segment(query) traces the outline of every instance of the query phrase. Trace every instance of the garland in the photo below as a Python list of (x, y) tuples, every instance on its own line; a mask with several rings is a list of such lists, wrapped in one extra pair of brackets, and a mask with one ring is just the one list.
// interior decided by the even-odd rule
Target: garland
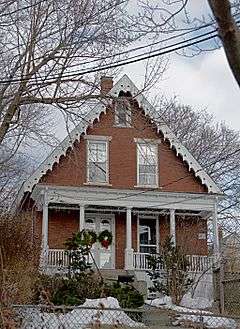
[(96, 233), (94, 231), (88, 230), (83, 230), (82, 233), (82, 239), (84, 244), (90, 246), (91, 246), (96, 242), (98, 238)]
[(98, 241), (100, 242), (103, 247), (107, 249), (112, 242), (113, 238), (112, 233), (110, 231), (106, 230), (105, 230), (101, 232), (98, 237)]

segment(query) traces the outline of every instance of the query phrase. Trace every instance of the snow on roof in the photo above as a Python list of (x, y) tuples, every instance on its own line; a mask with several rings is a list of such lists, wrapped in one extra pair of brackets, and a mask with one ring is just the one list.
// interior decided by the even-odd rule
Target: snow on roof
[[(75, 141), (80, 141), (81, 134), (86, 134), (87, 129), (96, 119), (99, 120), (101, 114), (106, 112), (106, 108), (110, 101), (108, 100), (101, 100), (95, 107), (91, 109), (87, 115), (82, 120), (72, 131), (50, 154), (24, 183), (20, 191), (21, 196), (26, 192), (31, 192), (34, 185), (38, 183), (41, 177), (46, 174), (48, 170), (52, 170), (54, 164), (59, 163), (61, 156), (65, 156), (68, 149), (73, 147)], [(162, 122), (157, 125), (158, 132), (162, 133), (164, 140), (168, 140), (170, 144), (170, 147), (175, 149), (177, 155), (181, 155), (183, 160), (189, 165), (189, 171), (193, 170), (196, 177), (200, 178), (201, 182), (207, 186), (209, 193), (222, 193), (216, 184), (187, 149), (178, 139), (165, 122)], [(121, 90), (125, 92), (129, 91), (134, 98), (138, 101), (140, 107), (144, 110), (145, 114), (150, 116), (154, 112), (154, 108), (137, 88), (127, 75), (124, 75), (112, 88), (108, 95), (116, 98)]]

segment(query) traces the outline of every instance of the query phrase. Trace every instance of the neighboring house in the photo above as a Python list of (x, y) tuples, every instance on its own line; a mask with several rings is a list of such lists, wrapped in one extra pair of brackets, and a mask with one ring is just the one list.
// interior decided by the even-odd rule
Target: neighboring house
[(171, 235), (173, 243), (181, 245), (190, 257), (193, 269), (200, 264), (202, 269), (208, 261), (207, 234), (207, 219), (212, 217), (214, 230), (214, 252), (219, 253), (216, 204), (221, 192), (214, 182), (186, 148), (180, 142), (163, 121), (155, 122), (148, 113), (154, 113), (154, 109), (125, 74), (114, 86), (111, 78), (105, 77), (101, 78), (101, 92), (112, 97), (98, 103), (83, 119), (79, 124), (42, 163), (23, 185), (20, 195), (22, 207), (27, 210), (31, 210), (34, 215), (33, 226), (34, 233), (42, 242), (44, 265), (49, 268), (57, 267), (61, 264), (67, 267), (67, 258), (64, 252), (64, 243), (73, 233), (83, 229), (94, 230), (98, 233), (106, 229), (113, 233), (113, 244), (106, 249), (95, 244), (93, 250), (97, 264), (102, 269), (145, 270), (148, 266), (146, 254), (158, 252), (167, 236)]

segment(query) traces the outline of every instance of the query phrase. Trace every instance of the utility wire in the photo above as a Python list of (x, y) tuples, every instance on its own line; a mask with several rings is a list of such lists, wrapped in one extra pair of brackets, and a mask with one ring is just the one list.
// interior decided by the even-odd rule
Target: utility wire
[[(67, 78), (71, 78), (75, 77), (79, 75), (87, 74), (101, 71), (122, 66), (127, 65), (159, 56), (177, 51), (194, 45), (200, 43), (207, 41), (216, 37), (218, 37), (218, 33), (212, 34), (217, 31), (215, 28), (214, 30), (202, 34), (170, 45), (145, 53), (133, 56), (126, 60), (120, 60), (112, 64), (99, 67), (93, 67), (88, 69), (88, 68), (78, 71), (74, 73), (67, 73), (63, 74), (60, 78), (62, 79)], [(13, 79), (0, 80), (0, 84), (11, 83), (16, 83), (26, 81), (32, 81), (37, 82), (38, 79), (41, 79), (41, 82), (54, 82), (53, 79), (59, 79), (59, 75), (54, 76), (50, 76), (46, 78), (40, 76), (38, 77), (21, 79), (17, 78)], [(162, 42), (176, 38), (182, 35), (182, 34), (173, 37), (160, 41)], [(77, 67), (75, 66), (83, 65), (83, 63), (75, 64), (68, 67), (70, 68)], [(95, 61), (100, 61), (97, 59), (92, 61), (84, 62), (84, 64), (88, 64)], [(117, 56), (117, 54), (105, 57), (105, 59)], [(136, 49), (140, 49), (140, 47), (136, 48), (128, 51), (135, 51)], [(154, 44), (154, 43), (144, 46), (144, 48)], [(205, 38), (198, 40), (200, 38), (207, 36)], [(123, 54), (127, 52), (118, 53)], [(240, 21), (236, 21), (238, 24)], [(204, 26), (210, 25), (210, 23)], [(184, 33), (189, 33), (189, 31), (188, 31)]]
[[(109, 65), (104, 66), (100, 67), (95, 67), (78, 71), (74, 73), (65, 74), (60, 77), (63, 78), (70, 78), (85, 74), (97, 72), (109, 69), (115, 68), (126, 65), (139, 62), (145, 60), (159, 56), (171, 53), (194, 45), (200, 43), (210, 40), (218, 36), (218, 34), (216, 33), (212, 35), (217, 30), (213, 30), (204, 34), (173, 44), (163, 47), (154, 51), (149, 52), (149, 54), (143, 57), (135, 59), (141, 55), (134, 56), (127, 60), (121, 60)], [(16, 83), (26, 81), (37, 81), (36, 78), (23, 78), (24, 79), (12, 79), (0, 80), (0, 84), (11, 83)], [(42, 77), (37, 78), (38, 79), (44, 79), (43, 82), (50, 81), (55, 79), (59, 79), (59, 75), (46, 78)], [(153, 54), (151, 53), (158, 51), (158, 52)], [(199, 38), (203, 38), (199, 40)]]
[[(83, 65), (92, 63), (107, 59), (116, 57), (117, 56), (124, 55), (133, 52), (143, 49), (155, 46), (155, 45), (181, 37), (208, 27), (213, 26), (213, 23), (211, 22), (188, 30), (173, 36), (157, 41), (154, 42), (146, 45), (132, 48), (115, 54), (102, 57), (89, 61), (82, 62), (78, 64), (75, 64), (70, 67), (76, 66), (80, 64)], [(83, 57), (85, 56), (76, 55), (72, 55), (71, 58), (76, 58)], [(236, 17), (240, 15), (239, 12), (238, 14), (234, 14), (233, 17)], [(211, 31), (209, 31), (209, 33), (218, 31), (215, 29)], [(236, 21), (237, 24), (240, 21)], [(182, 42), (184, 41), (183, 39)], [(34, 58), (37, 59), (39, 58)]]

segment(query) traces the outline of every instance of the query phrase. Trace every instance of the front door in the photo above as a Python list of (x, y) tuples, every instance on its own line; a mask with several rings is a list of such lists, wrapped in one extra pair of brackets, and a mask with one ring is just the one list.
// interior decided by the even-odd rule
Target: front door
[(97, 265), (100, 269), (114, 269), (115, 265), (114, 263), (115, 237), (115, 229), (114, 216), (110, 215), (88, 214), (86, 214), (85, 223), (85, 229), (93, 231), (98, 235), (103, 231), (107, 230), (111, 232), (113, 236), (113, 240), (111, 245), (106, 248), (104, 247), (98, 242), (95, 243), (92, 248), (92, 253), (94, 258)]

